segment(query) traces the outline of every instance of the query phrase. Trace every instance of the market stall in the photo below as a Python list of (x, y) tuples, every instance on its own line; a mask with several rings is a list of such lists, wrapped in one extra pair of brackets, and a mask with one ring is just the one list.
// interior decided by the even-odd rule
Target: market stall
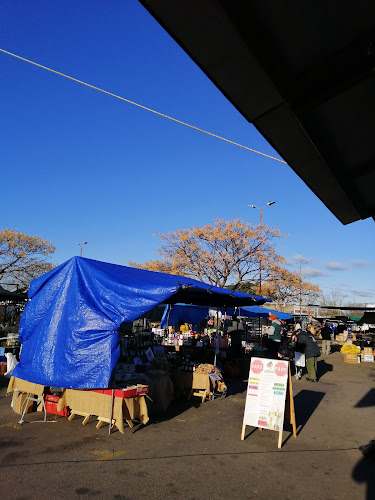
[[(112, 388), (112, 394), (115, 388), (124, 389), (128, 382), (127, 376), (116, 377), (116, 369), (120, 356), (119, 326), (141, 317), (161, 303), (174, 304), (179, 302), (218, 307), (231, 307), (261, 304), (269, 300), (261, 297), (219, 288), (189, 278), (158, 273), (100, 262), (79, 257), (75, 257), (30, 283), (29, 295), (30, 301), (26, 307), (20, 323), (20, 340), (22, 344), (22, 356), (13, 373), (16, 378), (46, 387), (58, 387), (66, 389), (62, 397), (62, 401), (73, 398), (76, 412), (89, 413), (90, 403), (86, 398), (98, 399), (94, 396), (87, 396), (83, 389)], [(136, 350), (136, 358), (141, 358), (146, 353)], [(119, 406), (124, 408), (118, 401), (113, 407), (114, 413)], [(103, 399), (100, 408), (108, 409)], [(72, 389), (79, 392), (67, 392)], [(142, 409), (141, 415), (147, 415)], [(147, 341), (154, 344), (152, 339)]]
[(216, 353), (229, 370), (234, 363), (223, 361), (226, 357), (234, 358), (237, 366), (236, 374), (246, 376), (249, 369), (249, 356), (255, 355), (262, 356), (268, 356), (266, 331), (269, 324), (269, 318), (277, 318), (283, 321), (289, 321), (293, 319), (292, 315), (264, 307), (254, 306), (223, 308), (219, 310), (182, 304), (166, 306), (160, 325), (160, 333), (165, 335), (163, 342), (169, 348), (174, 346), (181, 353), (188, 353), (192, 361), (200, 361), (199, 348), (205, 347), (211, 350), (211, 357), (202, 362), (213, 362)]
[(63, 393), (57, 405), (57, 411), (61, 411), (64, 407), (69, 407), (71, 414), (69, 418), (71, 420), (76, 415), (84, 417), (83, 423), (86, 423), (91, 415), (96, 416), (98, 421), (97, 429), (104, 423), (109, 423), (112, 414), (112, 420), (111, 425), (115, 425), (121, 433), (124, 433), (124, 427), (123, 422), (126, 421), (129, 427), (133, 427), (133, 420), (139, 420), (145, 425), (149, 420), (147, 407), (144, 395), (127, 396), (125, 391), (115, 390), (113, 399), (110, 390), (108, 394), (97, 392), (93, 390), (82, 390), (66, 389)]

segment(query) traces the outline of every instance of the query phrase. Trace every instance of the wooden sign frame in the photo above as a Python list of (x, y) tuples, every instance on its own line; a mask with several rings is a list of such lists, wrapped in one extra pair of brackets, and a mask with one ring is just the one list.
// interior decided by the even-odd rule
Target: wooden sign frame
[[(288, 381), (287, 386), (285, 408), (285, 412), (284, 417), (286, 417), (287, 413), (291, 423), (293, 431), (293, 437), (295, 438), (297, 437), (295, 412), (293, 392), (292, 383), (291, 371), (290, 366), (290, 360), (288, 363)], [(278, 449), (281, 449), (282, 445), (283, 429), (278, 432)], [(246, 425), (247, 424), (243, 423), (241, 435), (241, 440), (245, 440), (245, 435)], [(257, 428), (261, 431), (264, 430), (260, 427)]]

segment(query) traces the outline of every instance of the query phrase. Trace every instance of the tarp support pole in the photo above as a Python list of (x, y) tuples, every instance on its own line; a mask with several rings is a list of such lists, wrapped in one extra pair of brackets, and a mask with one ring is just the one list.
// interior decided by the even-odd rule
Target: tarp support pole
[(168, 304), (168, 308), (167, 319), (167, 330), (169, 326), (169, 320), (171, 309), (171, 304)]
[(216, 343), (218, 342), (219, 328), (219, 307), (217, 307), (217, 313), (216, 317), (217, 321), (216, 334), (214, 342), (214, 350), (215, 354), (214, 359), (214, 367), (216, 368), (217, 357), (216, 352)]
[(262, 347), (263, 334), (261, 326), (261, 317), (259, 313), (258, 316), (258, 324), (260, 335), (260, 344)]

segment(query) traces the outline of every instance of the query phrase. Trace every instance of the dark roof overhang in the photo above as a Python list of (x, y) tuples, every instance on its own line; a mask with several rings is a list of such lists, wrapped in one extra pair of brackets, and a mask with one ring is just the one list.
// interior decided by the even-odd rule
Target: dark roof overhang
[(343, 224), (375, 216), (375, 3), (364, 0), (317, 2), (228, 0), (139, 0), (145, 7), (197, 64), (245, 118), (253, 124), (297, 174)]

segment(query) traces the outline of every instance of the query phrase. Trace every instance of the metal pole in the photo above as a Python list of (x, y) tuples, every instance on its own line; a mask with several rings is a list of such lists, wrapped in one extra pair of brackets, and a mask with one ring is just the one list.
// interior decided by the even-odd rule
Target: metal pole
[(217, 321), (216, 336), (214, 342), (214, 350), (215, 354), (214, 359), (214, 367), (216, 367), (216, 360), (217, 362), (216, 353), (216, 342), (218, 341), (219, 323), (219, 309), (217, 306)]
[(260, 232), (259, 251), (259, 294), (261, 297), (262, 293), (262, 219), (263, 209), (260, 209)]
[(112, 387), (111, 402), (110, 414), (109, 429), (109, 434), (111, 434), (112, 423), (113, 417), (114, 397), (115, 386), (116, 382), (116, 367), (115, 365), (111, 382)]
[(109, 434), (111, 434), (112, 421), (113, 417), (113, 413), (114, 397), (114, 389), (112, 389), (111, 400), (110, 420), (109, 423)]
[(299, 266), (299, 317), (301, 324), (301, 329), (302, 327), (302, 280), (301, 263)]

